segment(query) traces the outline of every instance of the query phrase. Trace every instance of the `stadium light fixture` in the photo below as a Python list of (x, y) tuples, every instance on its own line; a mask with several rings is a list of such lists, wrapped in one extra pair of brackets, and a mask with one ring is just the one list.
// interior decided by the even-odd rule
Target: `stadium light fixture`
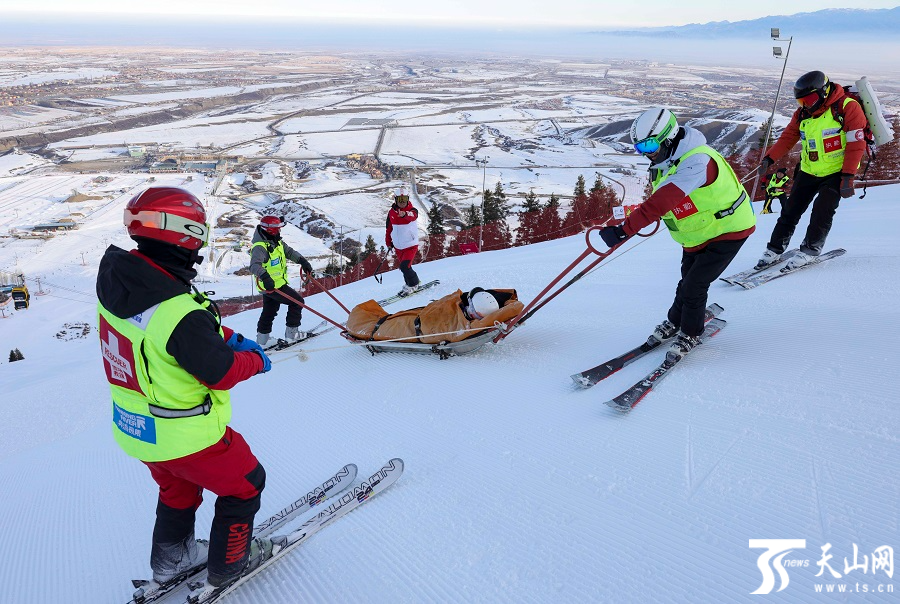
[[(780, 38), (780, 28), (771, 28), (771, 38), (776, 41), (788, 43), (786, 52), (782, 55), (782, 48), (778, 46), (773, 47), (773, 57), (784, 61), (779, 83), (769, 120), (765, 137), (763, 141), (762, 150), (760, 157), (760, 162), (765, 157), (774, 124), (774, 116), (779, 100), (792, 41), (792, 36), (786, 39)], [(751, 195), (751, 201), (755, 199), (756, 193), (760, 178), (757, 173)]]

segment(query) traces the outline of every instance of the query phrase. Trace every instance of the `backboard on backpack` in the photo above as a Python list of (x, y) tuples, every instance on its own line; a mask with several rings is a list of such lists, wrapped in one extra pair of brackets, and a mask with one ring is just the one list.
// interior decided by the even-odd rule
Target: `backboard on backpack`
[[(894, 131), (884, 117), (881, 105), (874, 90), (864, 75), (852, 85), (843, 87), (845, 94), (859, 103), (863, 110), (867, 120), (867, 125), (862, 134), (867, 145), (878, 146), (891, 142), (894, 138)], [(843, 125), (843, 115), (841, 110), (832, 105), (837, 120)]]

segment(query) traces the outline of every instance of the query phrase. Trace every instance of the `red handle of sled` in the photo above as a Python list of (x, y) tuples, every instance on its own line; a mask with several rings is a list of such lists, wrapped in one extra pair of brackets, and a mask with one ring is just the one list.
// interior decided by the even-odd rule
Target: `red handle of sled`
[[(315, 310), (292, 296), (281, 291), (281, 290), (276, 289), (272, 290), (288, 300), (308, 310), (314, 314), (338, 328), (342, 330), (346, 327), (334, 321), (323, 314)], [(273, 293), (268, 291), (265, 293)]]
[[(603, 227), (595, 226), (587, 230), (585, 234), (587, 249), (549, 284), (508, 324), (507, 329), (499, 334), (493, 341), (497, 343), (508, 335), (517, 324), (528, 318), (567, 288), (583, 277), (598, 264), (625, 242), (620, 243), (604, 252), (596, 249), (590, 241), (590, 235), (592, 231), (598, 231)], [(546, 298), (542, 300), (544, 296), (578, 265), (591, 254), (596, 254), (597, 258), (565, 284)]]
[[(497, 335), (493, 342), (497, 343), (508, 335), (517, 324), (526, 320), (563, 291), (586, 275), (601, 262), (607, 258), (628, 239), (621, 242), (615, 246), (605, 251), (598, 250), (592, 243), (590, 237), (592, 231), (598, 231), (608, 225), (592, 227), (585, 232), (585, 236), (587, 249), (528, 304), (508, 325), (505, 331)], [(565, 284), (545, 299), (540, 299), (558, 283), (581, 262), (592, 253), (598, 256), (597, 258)], [(648, 238), (656, 234), (660, 226), (661, 221), (657, 220), (654, 228), (649, 234), (636, 233), (637, 236)], [(621, 224), (625, 220), (618, 220), (614, 224)]]
[(341, 303), (329, 290), (325, 288), (310, 274), (308, 278), (314, 284), (322, 291), (324, 292), (333, 300), (349, 315), (350, 313), (346, 306)]

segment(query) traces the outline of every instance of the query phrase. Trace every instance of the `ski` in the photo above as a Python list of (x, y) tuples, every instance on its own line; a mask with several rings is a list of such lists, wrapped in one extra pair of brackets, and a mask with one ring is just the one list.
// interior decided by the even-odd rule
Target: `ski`
[(269, 345), (263, 347), (263, 351), (267, 353), (274, 352), (290, 348), (300, 343), (324, 333), (329, 330), (318, 331), (328, 323), (323, 320), (311, 329), (304, 338), (296, 339), (298, 340), (289, 341), (279, 338), (277, 339), (276, 343)]
[(419, 285), (414, 291), (408, 294), (404, 295), (399, 294), (399, 293), (379, 301), (377, 303), (381, 306), (390, 304), (412, 296), (431, 288), (439, 284), (440, 280), (435, 280), (424, 284)]
[(799, 271), (845, 254), (847, 250), (839, 248), (812, 258), (807, 264), (790, 270), (786, 267), (776, 271), (762, 272), (743, 280), (735, 281), (735, 284), (740, 286), (745, 289), (752, 289), (770, 281)]
[[(310, 510), (325, 500), (338, 494), (350, 487), (357, 476), (357, 466), (349, 463), (323, 483), (280, 511), (254, 527), (254, 535), (265, 537), (285, 524)], [(204, 563), (162, 584), (152, 580), (132, 580), (135, 591), (128, 604), (147, 604), (158, 601), (187, 582), (204, 573), (206, 567)]]
[(778, 266), (785, 262), (795, 255), (800, 249), (792, 249), (783, 253), (777, 261), (760, 269), (752, 268), (746, 270), (727, 277), (720, 277), (720, 280), (733, 285), (736, 285), (738, 281), (743, 281), (753, 276), (767, 271), (771, 268)]
[(260, 560), (251, 563), (250, 569), (229, 585), (215, 588), (205, 583), (205, 573), (190, 585), (192, 590), (187, 599), (187, 604), (212, 604), (250, 580), (255, 575), (304, 542), (319, 531), (341, 517), (347, 514), (392, 485), (403, 474), (404, 462), (398, 457), (390, 460), (379, 470), (369, 478), (345, 493), (327, 508), (305, 522), (293, 531), (272, 537), (272, 551)]
[[(631, 363), (659, 347), (664, 342), (651, 335), (645, 343), (599, 365), (571, 376), (575, 383), (583, 388), (590, 388)], [(708, 322), (719, 315), (724, 309), (719, 305), (714, 303), (706, 308), (704, 321)]]
[[(681, 361), (689, 354), (673, 359), (668, 356), (659, 366), (630, 388), (618, 396), (604, 403), (614, 409), (624, 412), (629, 412), (645, 396)], [(718, 333), (727, 323), (721, 319), (712, 319), (706, 326), (700, 340), (704, 342)]]

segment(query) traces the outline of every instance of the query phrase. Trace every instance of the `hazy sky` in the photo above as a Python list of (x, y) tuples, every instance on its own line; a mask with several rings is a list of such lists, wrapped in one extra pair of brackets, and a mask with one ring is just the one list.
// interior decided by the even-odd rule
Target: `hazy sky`
[(132, 0), (0, 0), (0, 14), (12, 12), (93, 12), (105, 14), (122, 13), (243, 15), (260, 17), (287, 16), (321, 19), (348, 19), (384, 22), (397, 20), (453, 24), (501, 26), (538, 26), (543, 25), (597, 27), (678, 25), (723, 20), (736, 21), (776, 15), (815, 11), (827, 8), (893, 8), (899, 1), (857, 0), (849, 3), (824, 0), (756, 0), (752, 2), (731, 2), (724, 0), (644, 0), (630, 2), (606, 0), (335, 0), (329, 1), (293, 0), (149, 0), (136, 2)]

